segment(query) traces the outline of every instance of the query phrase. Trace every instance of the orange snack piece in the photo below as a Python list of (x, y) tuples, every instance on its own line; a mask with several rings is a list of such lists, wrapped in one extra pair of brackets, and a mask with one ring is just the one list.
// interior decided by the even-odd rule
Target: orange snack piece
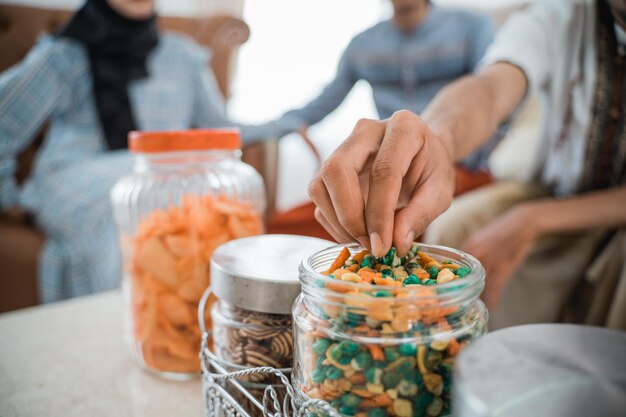
[(325, 273), (330, 274), (337, 269), (342, 267), (344, 265), (345, 261), (349, 259), (350, 257), (350, 252), (347, 247), (343, 247), (340, 253), (327, 270)]
[[(206, 196), (186, 195), (181, 204), (161, 210), (155, 210), (142, 219), (132, 243), (132, 252), (128, 268), (130, 274), (131, 300), (135, 340), (144, 362), (150, 368), (161, 371), (192, 373), (201, 371), (198, 354), (200, 349), (201, 333), (197, 320), (198, 302), (210, 282), (209, 265), (211, 254), (220, 245), (230, 240), (260, 234), (263, 229), (261, 215), (247, 205), (223, 196)], [(210, 306), (215, 298), (210, 297), (205, 316), (207, 328), (211, 327)]]

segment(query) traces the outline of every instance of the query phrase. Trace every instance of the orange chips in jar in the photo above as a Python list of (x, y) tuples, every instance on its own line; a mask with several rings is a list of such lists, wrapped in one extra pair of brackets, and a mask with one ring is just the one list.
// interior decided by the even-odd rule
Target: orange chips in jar
[[(209, 266), (212, 253), (220, 245), (233, 239), (260, 234), (263, 228), (262, 220), (265, 204), (263, 180), (255, 170), (241, 161), (241, 137), (237, 129), (193, 129), (180, 131), (143, 131), (129, 133), (129, 149), (133, 157), (133, 172), (121, 178), (111, 191), (114, 213), (121, 237), (125, 279), (123, 287), (126, 301), (127, 332), (139, 365), (167, 378), (182, 379), (195, 376), (200, 370), (199, 354), (202, 335), (198, 321), (198, 303), (210, 283)], [(204, 320), (210, 328), (210, 317), (208, 308)]]
[[(262, 222), (259, 214), (247, 206), (224, 197), (188, 195), (184, 197), (181, 205), (154, 211), (141, 222), (133, 242), (134, 247), (130, 267), (130, 276), (133, 331), (137, 349), (148, 367), (161, 371), (192, 373), (201, 370), (198, 355), (201, 337), (197, 316), (198, 304), (203, 292), (210, 285), (209, 266), (211, 254), (219, 245), (233, 239), (260, 234), (262, 230)], [(210, 318), (207, 313), (205, 319), (210, 329)]]

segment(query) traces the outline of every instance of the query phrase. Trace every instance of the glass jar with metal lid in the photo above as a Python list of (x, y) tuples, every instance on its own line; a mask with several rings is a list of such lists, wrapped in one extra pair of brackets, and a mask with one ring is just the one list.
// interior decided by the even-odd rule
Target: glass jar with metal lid
[(305, 256), (329, 246), (331, 242), (317, 238), (289, 235), (263, 235), (231, 241), (219, 247), (214, 253), (211, 260), (211, 292), (216, 299), (212, 308), (213, 331), (213, 353), (231, 369), (238, 369), (268, 366), (278, 369), (291, 368), (293, 363), (293, 335), (291, 309), (294, 301), (300, 293), (300, 283), (297, 272), (298, 265)]
[(130, 132), (129, 148), (134, 157), (134, 172), (120, 180), (112, 190), (114, 213), (119, 227), (124, 265), (123, 276), (127, 330), (136, 359), (142, 367), (170, 378), (181, 379), (196, 376), (200, 370), (199, 357), (201, 334), (197, 319), (198, 304), (203, 292), (209, 285), (209, 260), (215, 248), (232, 239), (263, 233), (262, 218), (265, 206), (263, 183), (259, 174), (251, 167), (241, 162), (241, 142), (238, 130), (209, 129), (172, 132)]

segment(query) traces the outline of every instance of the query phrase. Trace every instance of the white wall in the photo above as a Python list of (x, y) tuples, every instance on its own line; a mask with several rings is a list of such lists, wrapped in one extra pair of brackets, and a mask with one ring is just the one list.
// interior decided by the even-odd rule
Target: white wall
[[(233, 96), (229, 104), (229, 114), (236, 120), (251, 122), (261, 122), (280, 116), (283, 112), (302, 105), (318, 94), (323, 86), (333, 78), (340, 55), (354, 35), (379, 21), (385, 14), (388, 0), (325, 0), (303, 1), (275, 0), (247, 0), (244, 9), (244, 20), (251, 26), (251, 39), (240, 49), (233, 89)], [(341, 107), (326, 119), (308, 130), (312, 140), (318, 145), (323, 157), (328, 156), (349, 133), (357, 117), (375, 117), (376, 113), (371, 97), (371, 91), (367, 83), (358, 83)], [(278, 208), (287, 208), (307, 199), (306, 186), (315, 171), (314, 160), (307, 149), (296, 135), (288, 135), (280, 143), (279, 184)]]

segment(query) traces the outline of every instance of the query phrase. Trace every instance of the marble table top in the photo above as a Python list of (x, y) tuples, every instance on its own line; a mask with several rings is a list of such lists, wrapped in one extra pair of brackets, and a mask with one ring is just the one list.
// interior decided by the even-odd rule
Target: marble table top
[(203, 416), (203, 399), (200, 379), (186, 382), (165, 381), (142, 370), (135, 364), (124, 338), (122, 320), (122, 297), (119, 290), (53, 304), (0, 314), (0, 417), (32, 416), (61, 417), (84, 416), (97, 417), (101, 416), (174, 417)]

